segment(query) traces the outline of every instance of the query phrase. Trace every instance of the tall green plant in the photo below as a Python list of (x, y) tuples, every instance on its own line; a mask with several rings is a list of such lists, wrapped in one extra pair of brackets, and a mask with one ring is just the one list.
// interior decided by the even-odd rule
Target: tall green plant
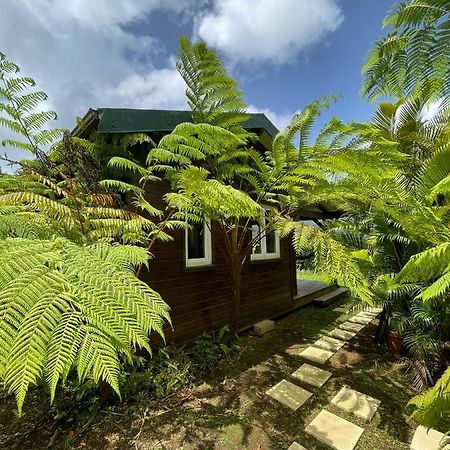
[[(16, 134), (17, 138), (4, 140), (3, 144), (31, 152), (37, 160), (20, 162), (20, 175), (0, 175), (0, 377), (5, 388), (16, 396), (18, 408), (21, 414), (26, 394), (32, 385), (46, 382), (53, 402), (57, 387), (65, 382), (70, 373), (76, 372), (80, 381), (88, 379), (108, 383), (120, 396), (118, 380), (121, 360), (131, 361), (132, 351), (146, 348), (150, 353), (149, 336), (153, 331), (163, 336), (164, 322), (170, 322), (168, 307), (158, 294), (136, 277), (135, 269), (147, 263), (150, 255), (144, 248), (119, 243), (140, 242), (145, 230), (152, 228), (154, 222), (139, 215), (117, 208), (113, 194), (98, 189), (98, 175), (81, 177), (76, 168), (82, 167), (89, 158), (90, 143), (65, 136), (63, 141), (57, 142), (49, 154), (44, 151), (47, 146), (62, 135), (62, 130), (41, 130), (55, 115), (50, 112), (38, 112), (41, 103), (47, 96), (42, 92), (26, 92), (35, 83), (30, 77), (17, 77), (18, 67), (0, 55), (0, 80), (3, 84), (0, 91), (0, 124)], [(80, 156), (81, 161), (68, 169), (64, 164), (68, 152), (71, 157)]]
[[(448, 147), (450, 122), (449, 117), (450, 57), (450, 2), (446, 0), (411, 0), (394, 4), (383, 24), (391, 28), (391, 32), (372, 46), (362, 71), (364, 80), (361, 92), (372, 100), (381, 96), (398, 97), (398, 104), (381, 103), (374, 118), (374, 126), (390, 137), (407, 157), (402, 167), (403, 176), (383, 185), (368, 179), (369, 197), (362, 195), (355, 221), (345, 223), (338, 233), (350, 246), (364, 247), (373, 265), (369, 273), (375, 279), (374, 288), (385, 307), (380, 324), (386, 332), (391, 317), (396, 323), (396, 328), (402, 334), (415, 370), (415, 382), (422, 387), (431, 381), (448, 362), (446, 355), (449, 339), (449, 290), (446, 249), (448, 245), (449, 163)], [(417, 397), (411, 402), (416, 408), (413, 416), (427, 426), (436, 425), (449, 413), (448, 371), (431, 390)]]
[(132, 352), (140, 347), (149, 350), (148, 335), (155, 330), (163, 337), (162, 327), (165, 320), (169, 320), (168, 307), (157, 293), (135, 277), (133, 267), (147, 262), (148, 256), (146, 251), (138, 247), (103, 244), (95, 244), (91, 246), (79, 246), (63, 238), (48, 240), (29, 240), (16, 238), (0, 240), (0, 338), (1, 342), (0, 359), (0, 375), (7, 390), (15, 395), (20, 413), (29, 387), (44, 378), (49, 387), (52, 402), (58, 383), (63, 383), (74, 367), (80, 381), (91, 378), (97, 382), (106, 381), (120, 395), (118, 384), (121, 357), (131, 361)]
[[(173, 191), (165, 196), (169, 210), (177, 212), (191, 223), (209, 217), (223, 233), (225, 241), (223, 251), (229, 266), (232, 284), (232, 311), (231, 324), (234, 331), (239, 327), (240, 307), (240, 282), (243, 267), (249, 259), (253, 248), (269, 231), (284, 223), (283, 229), (294, 233), (294, 242), (297, 249), (309, 244), (316, 253), (316, 260), (356, 294), (368, 302), (371, 296), (365, 279), (349, 255), (345, 260), (349, 264), (340, 264), (345, 248), (336, 242), (327, 234), (303, 225), (296, 218), (297, 211), (303, 207), (327, 199), (339, 201), (340, 195), (336, 191), (337, 181), (359, 172), (362, 165), (376, 178), (390, 177), (397, 169), (390, 160), (396, 160), (398, 153), (394, 147), (380, 158), (380, 144), (388, 142), (384, 137), (362, 125), (345, 125), (335, 118), (328, 122), (315, 139), (310, 135), (316, 119), (333, 98), (324, 98), (312, 103), (294, 117), (290, 125), (276, 136), (271, 147), (266, 152), (257, 147), (254, 135), (245, 131), (245, 122), (249, 118), (244, 112), (245, 105), (235, 82), (228, 75), (214, 52), (201, 43), (192, 44), (182, 38), (178, 68), (188, 87), (186, 93), (193, 112), (194, 123), (181, 123), (148, 154), (146, 170), (122, 159), (112, 159), (111, 164), (136, 170), (144, 177), (158, 175), (170, 181)], [(249, 238), (249, 232), (252, 222), (259, 221), (262, 214), (262, 205), (271, 205), (275, 211), (260, 228), (256, 236)], [(301, 229), (307, 237), (299, 246)]]
[[(402, 334), (414, 372), (414, 384), (422, 389), (436, 380), (448, 363), (448, 343), (450, 339), (450, 310), (449, 306), (450, 286), (448, 271), (450, 264), (448, 249), (450, 236), (448, 215), (450, 159), (448, 144), (448, 104), (439, 115), (439, 119), (416, 123), (417, 116), (413, 111), (421, 111), (416, 100), (402, 103), (406, 109), (396, 113), (401, 106), (391, 107), (384, 103), (376, 115), (375, 128), (395, 141), (407, 159), (398, 167), (404, 172), (389, 180), (380, 180), (367, 176), (366, 180), (360, 179), (360, 187), (353, 187), (351, 193), (341, 191), (346, 197), (350, 207), (346, 218), (335, 223), (334, 235), (350, 249), (364, 251), (367, 256), (364, 262), (370, 261), (367, 271), (378, 299), (384, 303), (385, 307), (380, 323), (380, 334), (393, 327)], [(441, 390), (436, 389), (429, 392), (425, 398), (429, 405), (414, 415), (427, 423), (436, 423), (436, 410), (447, 401), (446, 395), (439, 399), (434, 407), (431, 403), (432, 396)], [(445, 390), (445, 381), (441, 380), (439, 385)], [(441, 411), (440, 420), (446, 412)]]
[(407, 97), (438, 98), (444, 95), (448, 95), (450, 84), (450, 51), (448, 43), (450, 39), (450, 0), (410, 0), (397, 3), (391, 9), (383, 23), (386, 28), (390, 26), (391, 30), (387, 36), (374, 43), (373, 47), (368, 53), (366, 62), (362, 70), (364, 80), (361, 91), (365, 95), (372, 99), (382, 96)]

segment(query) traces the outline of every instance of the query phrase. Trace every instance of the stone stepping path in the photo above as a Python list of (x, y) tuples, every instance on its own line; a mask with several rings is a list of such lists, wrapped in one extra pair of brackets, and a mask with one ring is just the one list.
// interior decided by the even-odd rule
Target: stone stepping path
[(365, 310), (365, 312), (373, 313), (377, 315), (381, 313), (383, 310), (383, 308), (377, 307), (370, 307)]
[(322, 387), (326, 382), (332, 375), (332, 373), (327, 371), (305, 363), (291, 375), (300, 381), (318, 388)]
[(295, 411), (307, 401), (312, 395), (312, 393), (284, 379), (268, 390), (266, 394), (293, 410)]
[[(423, 426), (419, 426), (416, 430), (411, 443), (411, 450), (439, 450), (441, 442), (445, 435), (433, 429), (429, 429)], [(446, 446), (444, 449), (450, 448), (450, 446)]]
[(373, 320), (377, 318), (379, 315), (379, 314), (371, 312), (365, 311), (360, 311), (356, 316), (356, 317), (360, 317), (369, 319)]
[(353, 338), (357, 334), (354, 332), (347, 331), (340, 329), (335, 329), (330, 332), (327, 334), (331, 337), (347, 341)]
[(289, 450), (307, 450), (306, 448), (299, 444), (295, 442), (293, 443), (292, 443), (288, 449)]
[(331, 401), (332, 404), (365, 420), (370, 421), (376, 412), (381, 402), (374, 398), (344, 386), (335, 397)]
[(379, 314), (367, 311), (362, 311), (358, 313), (357, 316), (372, 318), (376, 318), (378, 315)]
[(350, 322), (358, 324), (367, 325), (373, 321), (373, 317), (366, 317), (357, 315), (347, 320)]
[(334, 353), (331, 351), (318, 348), (310, 346), (311, 347), (308, 347), (299, 354), (299, 356), (305, 359), (321, 364), (325, 364), (328, 360)]
[[(352, 317), (324, 336), (302, 351), (298, 356), (318, 364), (324, 364), (339, 350), (351, 339), (367, 325), (372, 322), (383, 309), (377, 308), (370, 308)], [(305, 432), (327, 445), (337, 450), (353, 450), (361, 436), (364, 429), (340, 417), (323, 409), (306, 428)], [(376, 412), (381, 402), (376, 399), (347, 387), (343, 387), (330, 402), (334, 405), (363, 419), (370, 421)], [(314, 394), (299, 386), (284, 379), (267, 391), (266, 394), (294, 411), (304, 404)], [(331, 377), (332, 373), (318, 367), (305, 363), (290, 376), (301, 382), (320, 389)], [(294, 441), (288, 450), (307, 450), (306, 448)], [(410, 447), (414, 450), (435, 450), (429, 446)], [(346, 313), (350, 312), (345, 307), (337, 307), (333, 311)], [(421, 436), (418, 429), (412, 443), (419, 440)]]
[(337, 327), (339, 328), (348, 331), (357, 333), (362, 330), (365, 326), (365, 325), (358, 324), (350, 322), (344, 322)]
[(320, 339), (315, 342), (314, 342), (313, 346), (322, 348), (331, 351), (338, 351), (345, 343), (341, 340), (336, 339), (328, 336), (325, 336)]
[(336, 450), (353, 450), (355, 447), (364, 430), (360, 427), (325, 410), (322, 410), (305, 429), (306, 432), (320, 441)]

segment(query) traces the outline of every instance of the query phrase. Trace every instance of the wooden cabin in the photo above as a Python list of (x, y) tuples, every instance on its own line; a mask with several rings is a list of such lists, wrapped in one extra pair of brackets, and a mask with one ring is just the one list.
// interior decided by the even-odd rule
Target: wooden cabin
[[(205, 332), (216, 330), (229, 323), (231, 315), (231, 287), (230, 276), (222, 249), (224, 237), (213, 222), (210, 231), (206, 224), (196, 226), (191, 230), (178, 230), (172, 233), (174, 240), (167, 243), (158, 242), (152, 249), (154, 257), (150, 262), (148, 271), (142, 272), (141, 278), (157, 291), (170, 306), (173, 328), (166, 331), (167, 340), (188, 341)], [(296, 258), (288, 239), (280, 239), (276, 232), (272, 232), (264, 238), (254, 251), (243, 270), (242, 279), (240, 329), (246, 329), (261, 320), (276, 317), (303, 305), (321, 295), (328, 294), (333, 287), (307, 282), (304, 291), (297, 292), (301, 282), (296, 279)], [(156, 143), (180, 123), (193, 121), (190, 111), (171, 111), (103, 108), (89, 111), (82, 121), (83, 125), (75, 128), (72, 133), (81, 137), (89, 137), (92, 132), (110, 135), (129, 133), (147, 133)], [(250, 114), (244, 127), (259, 136), (259, 145), (263, 151), (270, 145), (278, 130), (266, 116), (259, 114)], [(167, 191), (167, 186), (162, 183), (153, 183), (148, 190), (150, 203), (164, 210), (163, 196)], [(301, 212), (301, 218), (316, 220), (324, 217), (324, 207), (312, 206)]]

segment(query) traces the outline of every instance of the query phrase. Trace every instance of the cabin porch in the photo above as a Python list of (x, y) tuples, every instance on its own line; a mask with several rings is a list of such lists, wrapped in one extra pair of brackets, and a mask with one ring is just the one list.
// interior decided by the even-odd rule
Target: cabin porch
[(321, 281), (311, 280), (304, 280), (298, 279), (296, 284), (297, 286), (297, 291), (294, 297), (294, 309), (308, 304), (313, 303), (319, 306), (326, 306), (335, 301), (343, 297), (348, 291), (347, 289), (334, 285), (329, 285)]

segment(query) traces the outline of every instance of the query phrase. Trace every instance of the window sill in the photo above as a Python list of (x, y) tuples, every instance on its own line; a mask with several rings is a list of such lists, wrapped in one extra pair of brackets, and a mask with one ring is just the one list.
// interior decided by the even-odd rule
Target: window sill
[(203, 264), (205, 265), (189, 266), (184, 266), (183, 272), (203, 271), (207, 271), (214, 270), (218, 267), (217, 266), (213, 264)]
[(281, 262), (282, 260), (282, 258), (278, 256), (277, 257), (269, 258), (251, 259), (250, 260), (250, 264), (259, 264), (272, 263)]

